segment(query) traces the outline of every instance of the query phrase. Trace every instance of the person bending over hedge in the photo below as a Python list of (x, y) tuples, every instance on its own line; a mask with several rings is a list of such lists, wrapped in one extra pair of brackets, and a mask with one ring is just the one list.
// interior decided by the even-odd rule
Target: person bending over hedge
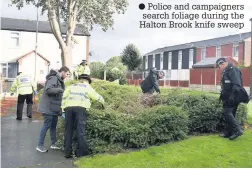
[(72, 156), (72, 139), (74, 130), (75, 130), (77, 139), (77, 145), (78, 145), (75, 151), (75, 156), (79, 157), (91, 154), (90, 153), (84, 136), (85, 132), (85, 126), (86, 114), (87, 110), (91, 107), (91, 100), (97, 101), (101, 103), (104, 108), (104, 100), (102, 96), (97, 93), (96, 92), (90, 85), (91, 81), (90, 76), (86, 74), (82, 74), (77, 78), (81, 81), (68, 87), (65, 91), (63, 95), (62, 106), (63, 111), (65, 111), (65, 124), (64, 143), (65, 157), (67, 158), (71, 158)]
[(149, 74), (145, 79), (140, 85), (143, 93), (153, 94), (154, 93), (154, 89), (157, 93), (160, 93), (159, 84), (158, 80), (163, 78), (164, 76), (164, 72), (162, 71), (157, 71), (156, 68), (152, 68), (152, 70), (151, 68)]

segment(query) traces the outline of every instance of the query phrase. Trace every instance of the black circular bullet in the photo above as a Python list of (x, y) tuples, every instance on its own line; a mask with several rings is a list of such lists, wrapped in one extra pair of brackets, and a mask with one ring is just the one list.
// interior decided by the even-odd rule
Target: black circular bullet
[(141, 10), (145, 9), (145, 5), (142, 3), (140, 4), (139, 5), (139, 9), (141, 9)]

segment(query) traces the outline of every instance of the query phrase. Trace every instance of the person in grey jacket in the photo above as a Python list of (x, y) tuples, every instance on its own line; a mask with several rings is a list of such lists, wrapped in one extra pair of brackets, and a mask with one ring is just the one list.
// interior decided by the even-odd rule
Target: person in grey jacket
[(63, 66), (58, 72), (52, 69), (48, 75), (46, 77), (46, 81), (40, 101), (38, 107), (38, 111), (42, 113), (44, 119), (44, 123), (41, 129), (38, 145), (35, 149), (40, 152), (45, 152), (49, 151), (44, 147), (44, 140), (48, 129), (50, 128), (51, 144), (51, 149), (60, 149), (55, 145), (56, 141), (56, 128), (58, 120), (58, 116), (62, 115), (61, 110), (61, 104), (63, 93), (65, 89), (64, 80), (66, 77), (70, 75), (70, 69), (65, 66)]
[(156, 68), (152, 68), (152, 70), (151, 68), (149, 74), (145, 79), (140, 85), (143, 93), (147, 93), (152, 94), (154, 93), (154, 89), (157, 93), (160, 93), (159, 84), (158, 80), (162, 78), (163, 78), (164, 74), (164, 72), (162, 71), (157, 71)]

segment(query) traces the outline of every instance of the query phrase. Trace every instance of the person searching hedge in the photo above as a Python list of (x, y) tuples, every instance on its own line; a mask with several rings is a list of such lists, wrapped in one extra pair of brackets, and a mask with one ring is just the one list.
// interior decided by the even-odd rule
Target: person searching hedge
[(157, 71), (155, 67), (151, 69), (150, 70), (149, 74), (145, 79), (140, 85), (143, 93), (152, 94), (154, 93), (154, 89), (158, 94), (160, 94), (159, 83), (158, 81), (164, 77), (164, 72), (162, 71)]
[(72, 151), (72, 141), (73, 133), (75, 132), (77, 139), (77, 146), (75, 152), (75, 156), (79, 157), (91, 154), (90, 153), (89, 148), (88, 148), (84, 134), (85, 134), (85, 128), (86, 114), (87, 110), (91, 107), (91, 100), (100, 102), (101, 103), (103, 108), (104, 108), (104, 100), (102, 96), (97, 93), (96, 92), (90, 85), (91, 81), (90, 76), (86, 74), (79, 74), (78, 78), (79, 82), (72, 85), (68, 87), (65, 91), (63, 95), (62, 105), (62, 109), (65, 113), (65, 123), (64, 144), (65, 156), (66, 158), (70, 158), (73, 156)]
[(43, 125), (41, 129), (39, 138), (38, 145), (36, 148), (37, 151), (44, 153), (48, 151), (45, 147), (44, 144), (45, 137), (48, 130), (50, 128), (51, 144), (50, 148), (53, 149), (61, 149), (55, 145), (56, 141), (56, 128), (58, 120), (58, 116), (61, 116), (62, 112), (61, 105), (63, 93), (65, 89), (64, 79), (65, 79), (70, 76), (70, 71), (68, 67), (65, 66), (61, 67), (59, 71), (58, 71), (51, 69), (49, 73), (46, 77), (45, 87), (44, 87), (43, 91), (38, 107), (38, 111), (42, 113), (44, 120), (44, 121)]
[(216, 67), (220, 68), (222, 70), (221, 85), (221, 90), (220, 99), (223, 103), (223, 115), (225, 120), (225, 124), (223, 133), (220, 134), (220, 137), (228, 138), (231, 140), (233, 140), (242, 135), (243, 135), (243, 132), (239, 124), (235, 118), (237, 109), (239, 105), (241, 102), (246, 103), (248, 103), (250, 99), (245, 89), (243, 88), (242, 75), (241, 71), (230, 63), (224, 58), (219, 58), (216, 62)]

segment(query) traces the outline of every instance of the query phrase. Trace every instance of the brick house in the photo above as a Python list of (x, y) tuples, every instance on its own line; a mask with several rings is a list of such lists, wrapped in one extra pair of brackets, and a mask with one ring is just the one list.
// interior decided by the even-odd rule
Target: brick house
[[(147, 70), (150, 68), (155, 67), (159, 70), (163, 70), (166, 74), (164, 81), (165, 85), (187, 87), (189, 87), (190, 83), (190, 71), (196, 63), (209, 58), (229, 57), (236, 61), (245, 65), (246, 66), (250, 66), (250, 56), (251, 50), (250, 46), (251, 40), (251, 33), (250, 32), (246, 33), (232, 35), (205, 40), (188, 43), (169, 47), (159, 48), (148, 53), (143, 56), (143, 70)], [(147, 72), (143, 72), (143, 78), (147, 76)]]
[[(13, 59), (14, 60), (25, 55), (31, 52), (34, 54), (35, 47), (36, 43), (36, 28), (37, 22), (33, 20), (18, 19), (12, 18), (1, 18), (0, 43), (0, 63), (3, 64), (1, 70), (5, 78), (15, 78), (18, 71), (12, 72), (6, 71), (6, 63), (13, 63)], [(59, 67), (57, 63), (61, 63), (61, 51), (59, 45), (57, 41), (52, 33), (51, 28), (49, 22), (45, 21), (39, 21), (38, 26), (38, 46), (37, 51), (39, 55), (50, 62), (50, 68), (55, 68)], [(89, 44), (90, 34), (82, 32), (82, 30), (77, 24), (74, 34), (75, 43), (72, 44), (72, 59), (73, 67), (79, 64), (83, 59), (87, 59), (89, 55)], [(66, 25), (62, 24), (62, 33), (63, 39), (66, 34), (67, 30)], [(36, 62), (30, 59), (30, 69), (34, 64)], [(36, 71), (39, 73), (42, 71), (38, 70)], [(25, 57), (26, 62), (28, 57)], [(34, 76), (34, 73), (31, 74)], [(39, 59), (42, 57), (38, 57)], [(36, 65), (40, 65), (39, 63)]]

